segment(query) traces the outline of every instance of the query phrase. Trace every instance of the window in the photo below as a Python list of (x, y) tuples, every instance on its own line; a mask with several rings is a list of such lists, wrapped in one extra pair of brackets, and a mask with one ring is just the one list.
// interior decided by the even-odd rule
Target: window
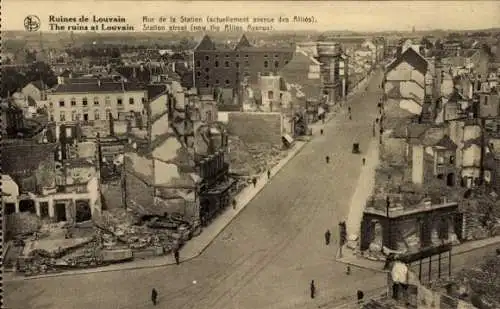
[(207, 54), (207, 56), (205, 56), (205, 60), (208, 61), (210, 60), (210, 58)]
[(241, 56), (238, 54), (236, 54), (236, 58), (239, 58)]
[(144, 105), (146, 102), (146, 98), (142, 97), (141, 100), (141, 101)]
[(268, 61), (266, 61), (268, 60), (264, 61), (264, 67), (267, 68), (268, 68), (269, 64), (268, 66)]
[(268, 58), (268, 55), (266, 54), (265, 53), (264, 58)]
[(488, 101), (489, 97), (490, 96), (486, 95), (484, 97), (484, 105), (488, 105)]
[(98, 97), (94, 97), (93, 101), (94, 103), (94, 105), (99, 105), (99, 98)]
[(249, 61), (245, 61), (245, 66), (248, 67), (249, 67)]
[(110, 105), (111, 104), (111, 100), (109, 96), (106, 96), (105, 99), (105, 105)]
[(225, 54), (225, 57), (228, 58), (230, 56), (227, 54)]
[(53, 122), (54, 122), (54, 115), (52, 114), (50, 114), (50, 121)]
[(245, 58), (248, 58), (250, 56), (247, 54), (246, 53)]
[(73, 122), (74, 120), (75, 122), (77, 113), (76, 111), (72, 111), (72, 118), (71, 116)]
[(53, 107), (53, 103), (51, 100), (49, 103), (49, 107), (53, 108), (51, 107)]
[(217, 78), (215, 81), (216, 86), (217, 85), (219, 84), (219, 80)]
[(83, 106), (87, 106), (88, 105), (88, 101), (86, 97), (82, 98), (82, 104)]
[(205, 68), (205, 72), (208, 73), (210, 71), (209, 68)]
[(209, 83), (206, 83), (206, 88), (209, 88), (210, 87)]
[(276, 67), (274, 68), (279, 68), (279, 61), (275, 61), (274, 66)]
[(228, 85), (230, 84), (230, 80), (225, 80), (225, 84)]
[(277, 58), (280, 56), (277, 54), (275, 54), (274, 57)]
[(65, 137), (70, 138), (72, 136), (72, 132), (71, 128), (67, 127), (65, 130)]
[(100, 115), (99, 110), (95, 110), (94, 114), (94, 118), (95, 120), (99, 120), (100, 119)]
[(215, 67), (219, 67), (219, 62), (217, 61), (215, 61)]
[(455, 164), (455, 156), (451, 155), (453, 156), (450, 156), (449, 161), (450, 164)]
[(274, 99), (274, 95), (273, 91), (268, 91), (268, 98), (269, 100), (273, 100)]
[(236, 62), (235, 64), (236, 68), (239, 68), (239, 62)]
[(229, 61), (225, 61), (224, 64), (227, 69), (230, 65)]
[(209, 74), (205, 75), (205, 80), (208, 81), (209, 79), (209, 75), (207, 75)]
[(134, 98), (129, 98), (129, 104), (132, 105), (135, 103), (134, 100)]
[(289, 61), (287, 60), (285, 60), (285, 65), (289, 63)]
[(444, 164), (444, 157), (440, 156), (438, 158), (438, 164)]
[(106, 109), (106, 120), (110, 120), (111, 114), (111, 110), (110, 109)]
[(65, 113), (66, 112), (60, 112), (60, 121), (62, 122), (66, 120)]
[(117, 98), (117, 105), (120, 105), (120, 107), (123, 103), (123, 99), (121, 98)]
[(71, 98), (71, 104), (70, 102), (71, 106), (76, 106), (76, 98), (72, 97), (74, 98)]
[(201, 72), (199, 71), (197, 72), (196, 73), (197, 77), (200, 77), (201, 76)]
[(212, 120), (212, 113), (211, 111), (207, 111), (206, 114), (206, 121), (211, 122)]
[(62, 100), (59, 100), (59, 105), (60, 107), (64, 107), (65, 106), (65, 102), (62, 98)]
[(200, 60), (196, 61), (196, 67), (200, 67), (201, 66), (201, 62), (199, 61)]

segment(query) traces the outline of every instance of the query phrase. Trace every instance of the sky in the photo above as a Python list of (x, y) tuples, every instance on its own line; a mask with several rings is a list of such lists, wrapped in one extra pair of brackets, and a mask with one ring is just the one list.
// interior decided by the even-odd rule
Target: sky
[[(179, 20), (180, 16), (199, 17), (204, 21), (194, 24), (210, 26), (206, 21), (206, 16), (255, 17), (270, 17), (274, 18), (300, 16), (314, 17), (314, 23), (285, 23), (271, 22), (257, 23), (261, 26), (272, 26), (272, 30), (304, 30), (333, 31), (340, 30), (363, 31), (411, 31), (413, 26), (417, 30), (448, 29), (464, 30), (500, 27), (500, 1), (327, 1), (315, 1), (311, 2), (295, 1), (142, 1), (97, 1), (82, 0), (78, 1), (58, 0), (54, 1), (20, 0), (3, 0), (2, 5), (2, 30), (24, 30), (24, 20), (27, 15), (35, 15), (39, 17), (42, 31), (49, 31), (49, 15), (78, 18), (84, 15), (92, 20), (93, 16), (102, 17), (120, 15), (126, 19), (125, 23), (109, 22), (105, 25), (132, 25), (135, 31), (143, 31), (143, 16), (155, 17), (155, 22), (147, 24), (169, 27), (172, 23), (159, 22), (160, 17), (174, 16)], [(96, 24), (98, 31), (111, 31), (102, 29), (102, 23), (84, 22), (65, 23), (65, 25), (76, 24), (91, 26)], [(255, 22), (231, 23), (242, 26), (246, 31), (248, 24), (256, 25)], [(182, 23), (190, 29), (193, 23)], [(224, 22), (217, 25), (224, 27)], [(168, 29), (158, 31), (173, 31)], [(177, 21), (174, 25), (181, 25)]]

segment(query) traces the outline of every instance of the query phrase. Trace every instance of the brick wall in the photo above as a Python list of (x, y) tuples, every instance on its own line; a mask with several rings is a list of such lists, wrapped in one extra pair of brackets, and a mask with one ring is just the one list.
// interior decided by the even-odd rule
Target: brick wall
[(248, 145), (252, 144), (267, 143), (274, 145), (281, 145), (281, 113), (255, 113), (233, 112), (228, 113), (228, 130), (231, 135), (235, 135)]

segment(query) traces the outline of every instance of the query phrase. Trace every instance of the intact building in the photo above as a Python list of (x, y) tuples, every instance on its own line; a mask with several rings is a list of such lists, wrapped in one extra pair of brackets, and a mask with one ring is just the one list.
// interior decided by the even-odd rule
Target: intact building
[(237, 89), (240, 84), (246, 80), (250, 83), (257, 83), (259, 75), (267, 75), (276, 73), (286, 65), (293, 58), (294, 48), (274, 48), (253, 47), (244, 34), (238, 44), (233, 48), (218, 48), (209, 36), (205, 35), (198, 45), (194, 48), (193, 58), (194, 74), (193, 79), (196, 88), (226, 88)]
[(143, 105), (147, 98), (146, 90), (138, 84), (123, 82), (104, 82), (96, 78), (93, 82), (83, 83), (60, 84), (48, 95), (50, 120), (59, 123), (63, 123), (75, 121), (91, 121), (108, 119), (110, 114), (117, 119), (119, 114), (126, 113), (142, 113), (144, 109)]

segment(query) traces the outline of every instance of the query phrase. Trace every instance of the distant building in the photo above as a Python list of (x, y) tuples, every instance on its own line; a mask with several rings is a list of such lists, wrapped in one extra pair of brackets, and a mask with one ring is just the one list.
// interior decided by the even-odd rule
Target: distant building
[(414, 114), (420, 115), (426, 95), (426, 84), (432, 84), (432, 75), (428, 73), (429, 64), (426, 59), (412, 48), (408, 48), (398, 57), (394, 61), (388, 65), (386, 72), (384, 89), (387, 96), (388, 100), (397, 100), (400, 107)]
[(237, 89), (243, 81), (248, 80), (250, 84), (258, 82), (258, 74), (265, 75), (271, 73), (276, 73), (281, 69), (292, 59), (294, 48), (273, 48), (253, 47), (244, 34), (235, 48), (218, 48), (209, 36), (205, 35), (195, 48), (193, 56), (194, 69), (193, 74), (194, 84), (196, 88), (224, 88)]
[(21, 91), (25, 96), (30, 97), (36, 101), (43, 101), (47, 99), (47, 91), (48, 87), (47, 86), (43, 81), (39, 80), (40, 81), (36, 81), (28, 83)]
[(103, 82), (99, 79), (94, 79), (92, 83), (71, 83), (58, 85), (48, 96), (49, 105), (48, 110), (50, 120), (59, 123), (65, 123), (75, 121), (82, 121), (86, 122), (95, 120), (106, 119), (111, 115), (115, 118), (118, 118), (119, 114), (134, 112), (142, 113), (144, 109), (144, 104), (147, 99), (147, 94), (145, 89), (137, 84), (124, 82)]

